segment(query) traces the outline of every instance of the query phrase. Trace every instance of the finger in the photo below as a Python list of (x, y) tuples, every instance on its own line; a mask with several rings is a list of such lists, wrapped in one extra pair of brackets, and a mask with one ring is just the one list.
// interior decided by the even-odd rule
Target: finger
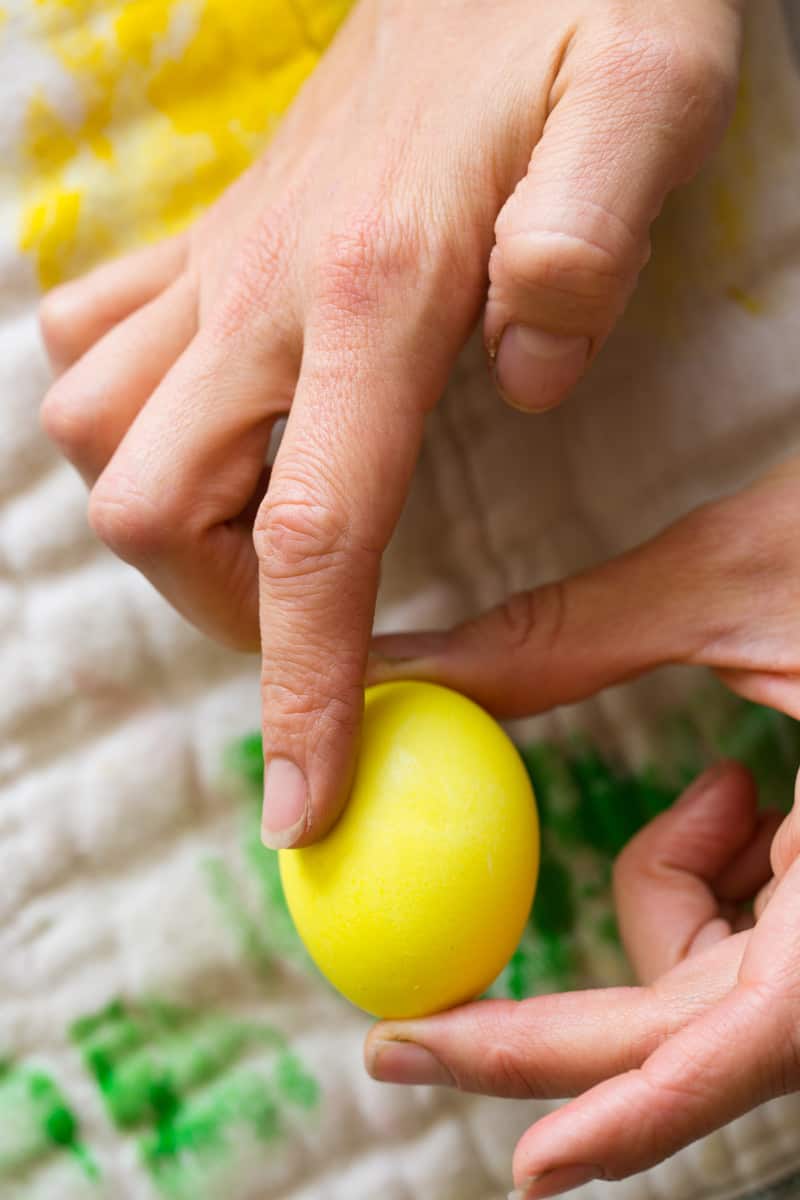
[(741, 670), (717, 670), (718, 677), (736, 694), (757, 704), (772, 708), (795, 719), (800, 719), (800, 679), (794, 673), (782, 675), (778, 673), (760, 672), (752, 672)]
[(598, 1178), (619, 1179), (643, 1170), (763, 1102), (797, 1086), (796, 981), (800, 934), (800, 864), (793, 865), (753, 934), (740, 936), (748, 939), (737, 987), (659, 1046), (640, 1067), (596, 1086), (576, 1100), (536, 1124), (518, 1144), (514, 1164), (515, 1178), (522, 1187), (532, 1178), (538, 1181), (528, 1193), (533, 1198), (550, 1194), (544, 1190), (546, 1174), (586, 1166)]
[(668, 662), (692, 661), (717, 626), (717, 611), (725, 594), (714, 567), (713, 544), (703, 533), (703, 514), (698, 511), (639, 548), (581, 574), (519, 594), (481, 616), (442, 634), (392, 635), (375, 638), (369, 669), (370, 682), (412, 677), (439, 682), (466, 693), (500, 717), (517, 717), (571, 703)]
[(758, 827), (757, 796), (754, 780), (744, 768), (730, 763), (716, 766), (699, 778), (675, 805), (651, 822), (626, 846), (614, 867), (614, 892), (622, 940), (638, 978), (647, 983), (659, 977), (689, 955), (731, 935), (731, 927), (721, 910), (713, 882), (746, 850)]
[(273, 423), (290, 405), (297, 360), (281, 341), (267, 339), (267, 350), (258, 342), (205, 330), (196, 336), (138, 414), (94, 488), (90, 501), (90, 521), (97, 535), (121, 557), (139, 568), (185, 617), (209, 633), (242, 649), (258, 648), (258, 580), (252, 531), (243, 518), (254, 495), (263, 489), (265, 461)]
[(79, 279), (59, 286), (45, 295), (40, 308), (40, 322), (45, 343), (54, 371), (61, 372), (78, 359), (113, 326), (154, 298), (175, 280), (185, 264), (188, 247), (187, 235), (179, 235), (101, 266)]
[(324, 318), (306, 329), (303, 368), (264, 507), (256, 523), (255, 536), (260, 568), (265, 774), (263, 837), (271, 847), (305, 844), (323, 835), (338, 815), (350, 783), (356, 739), (362, 713), (364, 673), (372, 625), (381, 556), (401, 510), (420, 445), (425, 411), (434, 403), (444, 385), (447, 348), (437, 344), (436, 362), (419, 357), (420, 336), (410, 304), (405, 314), (390, 315), (377, 326), (359, 313), (332, 330)]
[(774, 838), (784, 818), (784, 814), (777, 810), (767, 809), (757, 813), (756, 825), (751, 839), (738, 856), (733, 859), (713, 881), (713, 889), (721, 902), (740, 904), (752, 901), (756, 895), (769, 881), (772, 876), (770, 852)]
[(157, 297), (107, 333), (87, 351), (80, 360), (54, 383), (43, 401), (41, 419), (44, 428), (91, 487), (105, 468), (140, 409), (166, 373), (188, 345), (196, 331), (196, 303), (194, 289), (187, 277), (182, 276)]
[(761, 889), (756, 898), (754, 904), (754, 917), (756, 922), (760, 921), (767, 906), (770, 902), (778, 888), (779, 881), (773, 878)]
[(794, 798), (794, 803), (791, 811), (781, 823), (775, 835), (770, 852), (772, 871), (779, 882), (795, 861), (800, 853), (800, 773), (795, 779)]
[(465, 1091), (508, 1097), (560, 1097), (576, 1094), (606, 1078), (639, 1066), (662, 1041), (728, 992), (735, 981), (746, 934), (712, 948), (705, 956), (685, 961), (658, 988), (620, 988), (538, 997), (520, 1002), (486, 1001), (470, 1004), (424, 1020), (379, 1023), (369, 1032), (364, 1057), (370, 1074), (383, 1081), (399, 1083), (446, 1083)]
[(657, 25), (599, 37), (591, 20), (571, 39), (551, 92), (551, 110), (526, 174), (499, 215), (490, 267), (491, 283), (485, 321), (485, 336), (490, 352), (496, 351), (496, 375), (501, 392), (516, 407), (542, 411), (558, 402), (578, 379), (618, 318), (648, 257), (650, 228), (668, 192), (693, 174), (721, 134), (733, 95), (738, 65), (739, 20), (721, 5), (682, 38), (680, 28), (660, 34)]

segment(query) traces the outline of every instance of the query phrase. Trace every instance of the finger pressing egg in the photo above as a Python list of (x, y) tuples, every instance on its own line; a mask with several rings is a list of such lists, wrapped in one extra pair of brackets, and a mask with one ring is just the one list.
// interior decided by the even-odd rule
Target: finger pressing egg
[(533, 900), (539, 860), (538, 820), (530, 780), (516, 748), (501, 727), (474, 702), (442, 686), (419, 682), (395, 682), (367, 689), (362, 735), (351, 795), (342, 815), (330, 833), (319, 844), (280, 852), (280, 871), (288, 906), (301, 938), (321, 972), (351, 1002), (375, 1016), (398, 1019), (422, 1016), (451, 1007), (482, 994), (502, 970), (519, 942)]

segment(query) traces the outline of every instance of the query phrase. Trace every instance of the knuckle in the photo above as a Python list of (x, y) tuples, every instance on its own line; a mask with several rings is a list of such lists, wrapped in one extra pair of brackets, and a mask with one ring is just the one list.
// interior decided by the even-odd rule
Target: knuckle
[(516, 1048), (503, 1042), (495, 1042), (484, 1046), (485, 1063), (482, 1073), (488, 1079), (492, 1081), (492, 1086), (502, 1095), (521, 1099), (539, 1098), (548, 1093), (541, 1080), (537, 1079), (529, 1063), (525, 1062)]
[(224, 347), (233, 338), (250, 333), (255, 325), (267, 322), (273, 333), (279, 325), (279, 309), (273, 303), (276, 288), (285, 280), (289, 264), (295, 255), (288, 221), (281, 211), (271, 210), (262, 216), (258, 224), (243, 241), (234, 259), (228, 283), (221, 291), (218, 304), (213, 305), (213, 319), (208, 324), (209, 335)]
[(608, 324), (609, 314), (620, 310), (646, 255), (638, 238), (625, 228), (619, 238), (617, 221), (612, 222), (615, 228), (614, 247), (606, 246), (585, 236), (548, 231), (522, 238), (506, 231), (505, 222), (497, 221), (496, 244), (490, 262), (491, 297), (502, 298), (513, 309), (517, 300), (524, 298), (525, 307), (539, 309), (544, 328), (555, 327), (559, 332), (580, 334), (600, 332)]
[(269, 493), (256, 518), (253, 533), (253, 541), (262, 572), (271, 582), (285, 582), (289, 579), (320, 571), (341, 562), (344, 558), (371, 549), (354, 543), (346, 508), (331, 497), (318, 496), (306, 488), (298, 487), (271, 497)]
[(40, 410), (40, 423), (46, 435), (68, 455), (81, 449), (89, 436), (89, 427), (86, 419), (87, 401), (85, 397), (77, 393), (69, 376), (65, 375), (50, 387), (42, 403)]
[(686, 86), (702, 88), (705, 80), (705, 64), (714, 57), (708, 37), (700, 36), (694, 27), (689, 36), (676, 21), (654, 22), (646, 25), (632, 24), (626, 14), (617, 13), (601, 46), (602, 60), (606, 76), (626, 87), (639, 84), (650, 96), (665, 92), (680, 93)]
[(727, 39), (683, 28), (675, 21), (632, 30), (626, 20), (617, 26), (616, 35), (606, 45), (600, 71), (616, 95), (624, 95), (630, 108), (642, 107), (669, 127), (679, 127), (684, 142), (694, 133), (704, 138), (710, 125), (715, 127), (727, 113), (734, 96), (737, 73), (735, 56), (730, 53), (730, 44)]
[(661, 74), (666, 94), (678, 102), (677, 109), (684, 116), (688, 106), (697, 106), (698, 115), (713, 111), (723, 100), (728, 100), (733, 92), (736, 73), (730, 70), (729, 60), (718, 52), (710, 39), (662, 37), (650, 52), (661, 66)]
[(397, 282), (408, 279), (414, 267), (415, 251), (419, 251), (419, 240), (412, 229), (404, 227), (402, 222), (386, 214), (386, 204), (377, 202), (352, 215), (347, 221), (323, 238), (320, 244), (316, 269), (316, 297), (319, 305), (336, 313), (352, 316), (373, 316), (381, 300)]
[(273, 736), (283, 723), (295, 730), (300, 725), (308, 731), (313, 730), (315, 753), (324, 755), (326, 747), (339, 747), (350, 742), (357, 735), (363, 703), (363, 694), (360, 684), (347, 685), (338, 678), (323, 681), (327, 685), (321, 694), (319, 671), (310, 676), (302, 663), (295, 664), (297, 680), (264, 681), (263, 692), (265, 707), (273, 716), (270, 727)]
[(559, 581), (540, 586), (533, 590), (517, 593), (489, 614), (482, 631), (491, 644), (499, 643), (512, 653), (524, 650), (535, 643), (539, 651), (546, 654), (553, 649), (559, 638), (564, 621), (566, 600), (566, 589), (563, 582)]
[(133, 563), (144, 561), (162, 553), (175, 538), (175, 523), (129, 479), (117, 476), (112, 479), (101, 479), (91, 493), (89, 504), (89, 523), (96, 536), (121, 558)]

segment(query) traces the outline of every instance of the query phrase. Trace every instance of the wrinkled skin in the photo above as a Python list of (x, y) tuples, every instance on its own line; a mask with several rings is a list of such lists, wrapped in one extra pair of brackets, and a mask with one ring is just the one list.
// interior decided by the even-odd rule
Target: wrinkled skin
[[(420, 444), (425, 415), (439, 398), (456, 354), (485, 306), (484, 330), (501, 389), (515, 405), (539, 410), (558, 403), (582, 374), (621, 312), (647, 257), (650, 225), (668, 191), (693, 173), (722, 134), (737, 82), (741, 16), (737, 0), (492, 0), (361, 0), (263, 157), (185, 236), (116, 263), (52, 293), (42, 305), (42, 330), (59, 377), (43, 403), (43, 424), (91, 486), (90, 518), (97, 535), (142, 571), (190, 620), (236, 646), (262, 650), (266, 772), (265, 839), (274, 846), (309, 843), (331, 827), (346, 794), (358, 726), (380, 558), (401, 510)], [(273, 423), (288, 411), (288, 426), (266, 489), (265, 454)]]

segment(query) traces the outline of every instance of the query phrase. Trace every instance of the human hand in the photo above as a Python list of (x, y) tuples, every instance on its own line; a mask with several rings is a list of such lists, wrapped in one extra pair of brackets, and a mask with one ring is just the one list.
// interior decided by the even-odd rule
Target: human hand
[(669, 663), (709, 666), (735, 693), (800, 720), (800, 559), (796, 547), (796, 514), (800, 500), (800, 457), (792, 457), (744, 490), (696, 509), (647, 543), (578, 575), (514, 595), (504, 603), (448, 632), (390, 635), (374, 639), (368, 678), (374, 683), (400, 678), (428, 679), (461, 690), (499, 717), (521, 717), (584, 699), (603, 689)]
[[(545, 996), (520, 1002), (484, 1001), (424, 1020), (378, 1024), (369, 1034), (366, 1050), (367, 1069), (378, 1079), (400, 1083), (436, 1083), (507, 1097), (580, 1096), (537, 1122), (520, 1140), (513, 1159), (518, 1196), (533, 1200), (556, 1195), (596, 1178), (618, 1180), (647, 1168), (769, 1098), (800, 1088), (800, 1041), (797, 1018), (800, 961), (800, 788), (790, 817), (757, 809), (756, 789), (748, 772), (734, 764), (721, 764), (697, 780), (676, 805), (647, 826), (624, 850), (615, 867), (615, 894), (622, 938), (642, 986)], [(755, 926), (747, 904), (755, 897)]]
[[(580, 376), (615, 322), (647, 257), (649, 229), (667, 191), (694, 172), (723, 129), (736, 81), (742, 0), (569, 0), (557, 5), (527, 0), (439, 0), (434, 4), (362, 0), (298, 100), (268, 151), (188, 234), (102, 269), (51, 294), (41, 314), (52, 363), (63, 372), (45, 399), (42, 422), (91, 486), (90, 520), (101, 539), (145, 574), (189, 620), (241, 648), (262, 648), (266, 840), (274, 846), (308, 843), (329, 829), (346, 795), (362, 704), (362, 689), (381, 555), (401, 510), (429, 411), (487, 295), (484, 333), (502, 390), (518, 406), (541, 410), (557, 402)], [(274, 421), (288, 411), (288, 425), (271, 474), (264, 469)]]

